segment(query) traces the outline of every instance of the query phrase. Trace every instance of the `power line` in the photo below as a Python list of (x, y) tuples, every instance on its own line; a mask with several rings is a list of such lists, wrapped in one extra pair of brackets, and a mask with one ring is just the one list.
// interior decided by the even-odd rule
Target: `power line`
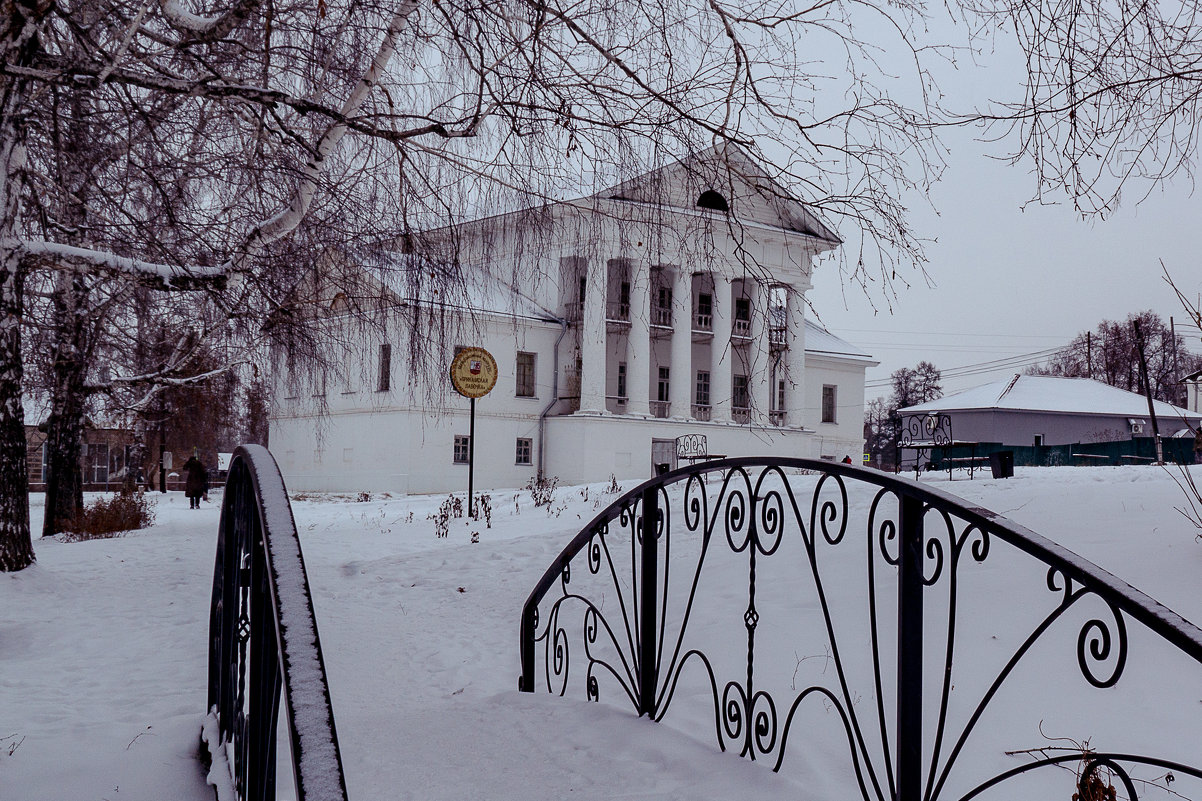
[[(991, 372), (1028, 366), (1045, 360), (1051, 356), (1063, 351), (1066, 347), (1056, 347), (1005, 358), (959, 366), (940, 371), (941, 377), (947, 379), (951, 379)], [(877, 388), (891, 385), (892, 378), (871, 380), (865, 384), (866, 388)]]

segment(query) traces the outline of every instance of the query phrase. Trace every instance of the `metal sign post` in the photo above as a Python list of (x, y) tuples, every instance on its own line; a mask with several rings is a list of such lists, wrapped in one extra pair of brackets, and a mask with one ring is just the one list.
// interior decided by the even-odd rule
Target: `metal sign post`
[(462, 349), (455, 357), (450, 367), (450, 376), (453, 387), (460, 394), (470, 399), (470, 415), (468, 449), (468, 517), (474, 519), (474, 473), (475, 437), (475, 417), (476, 399), (485, 395), (494, 388), (498, 375), (496, 361), (486, 349), (475, 347)]
[(475, 432), (475, 421), (476, 397), (470, 398), (470, 412), (468, 454), (468, 517), (474, 520), (474, 494), (473, 490), (474, 474)]

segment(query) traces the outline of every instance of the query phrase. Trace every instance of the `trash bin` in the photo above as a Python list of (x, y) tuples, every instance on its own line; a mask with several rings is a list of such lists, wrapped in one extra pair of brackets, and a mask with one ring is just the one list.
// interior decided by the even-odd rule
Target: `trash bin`
[(990, 454), (990, 465), (993, 478), (1006, 478), (1013, 477), (1014, 471), (1014, 452), (1003, 450)]
[(671, 465), (668, 463), (657, 463), (655, 466), (657, 476), (663, 475), (671, 471)]

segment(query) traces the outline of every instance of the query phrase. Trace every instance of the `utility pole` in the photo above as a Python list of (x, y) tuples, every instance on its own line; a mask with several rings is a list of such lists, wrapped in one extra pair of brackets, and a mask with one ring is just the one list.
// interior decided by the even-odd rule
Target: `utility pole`
[(1086, 331), (1087, 343), (1087, 377), (1091, 379), (1093, 378), (1092, 362), (1092, 332)]
[(1157, 464), (1164, 464), (1163, 450), (1154, 408), (1154, 404), (1148, 376), (1146, 357), (1144, 351), (1144, 342), (1139, 320), (1133, 320), (1139, 363), (1150, 415), (1155, 445)]
[[(1177, 338), (1175, 332), (1174, 318), (1170, 315), (1170, 328), (1173, 350), (1173, 372), (1174, 386), (1173, 395), (1175, 404), (1179, 401), (1180, 397), (1177, 387), (1185, 388), (1180, 381), (1180, 376), (1178, 362), (1178, 355)], [(1176, 405), (1185, 406), (1184, 400)]]

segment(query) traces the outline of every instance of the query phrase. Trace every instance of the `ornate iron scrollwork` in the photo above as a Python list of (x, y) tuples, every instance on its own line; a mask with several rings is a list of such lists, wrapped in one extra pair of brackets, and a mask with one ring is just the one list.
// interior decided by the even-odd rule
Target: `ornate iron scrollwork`
[[(1115, 688), (1126, 674), (1132, 645), (1128, 629), (1133, 622), (1170, 645), (1202, 674), (1202, 631), (1102, 570), (1028, 530), (932, 488), (863, 468), (810, 460), (746, 458), (690, 466), (644, 483), (603, 511), (567, 546), (534, 589), (523, 611), (521, 688), (530, 692), (540, 643), (550, 690), (566, 693), (573, 686), (567, 642), (575, 628), (562, 618), (572, 606), (583, 646), (584, 696), (599, 701), (601, 676), (617, 681), (634, 709), (661, 721), (670, 713), (688, 670), (690, 686), (707, 686), (717, 746), (782, 769), (797, 717), (812, 706), (834, 714), (864, 800), (934, 801), (943, 797), (970, 798), (1039, 768), (1078, 763), (1077, 781), (1094, 789), (1102, 772), (1131, 799), (1143, 780), (1132, 777), (1135, 766), (1153, 767), (1202, 781), (1202, 770), (1167, 758), (1102, 751), (1050, 756), (992, 776), (977, 776), (963, 756), (1002, 689), (1034, 651), (1072, 631), (1078, 681), (1089, 692)], [(1037, 570), (1029, 580), (1036, 595), (1021, 601), (1033, 615), (1030, 629), (1001, 651), (995, 675), (972, 676), (980, 695), (956, 688), (958, 647), (966, 629), (963, 594), (1002, 551)], [(806, 591), (833, 671), (820, 682), (795, 688), (764, 685), (759, 657), (765, 635), (765, 571), (787, 551), (793, 571), (789, 582)], [(733, 653), (711, 654), (689, 635), (709, 563), (734, 559), (747, 583), (737, 613), (726, 611), (746, 644), (739, 669), (729, 675)], [(836, 597), (847, 588), (832, 584), (823, 567), (839, 554), (865, 560), (862, 569), (868, 619), (866, 643), (841, 636)], [(600, 599), (566, 580), (570, 563), (582, 550)], [(860, 511), (866, 513), (863, 538), (849, 537)], [(673, 562), (671, 554), (686, 544), (689, 561)], [(654, 526), (644, 525), (647, 503), (654, 504)], [(937, 420), (921, 435), (938, 439)], [(684, 587), (670, 574), (687, 568)], [(936, 611), (934, 619), (924, 612), (924, 596)], [(627, 554), (621, 566), (613, 557), (615, 548)], [(539, 607), (551, 610), (543, 625)]]

